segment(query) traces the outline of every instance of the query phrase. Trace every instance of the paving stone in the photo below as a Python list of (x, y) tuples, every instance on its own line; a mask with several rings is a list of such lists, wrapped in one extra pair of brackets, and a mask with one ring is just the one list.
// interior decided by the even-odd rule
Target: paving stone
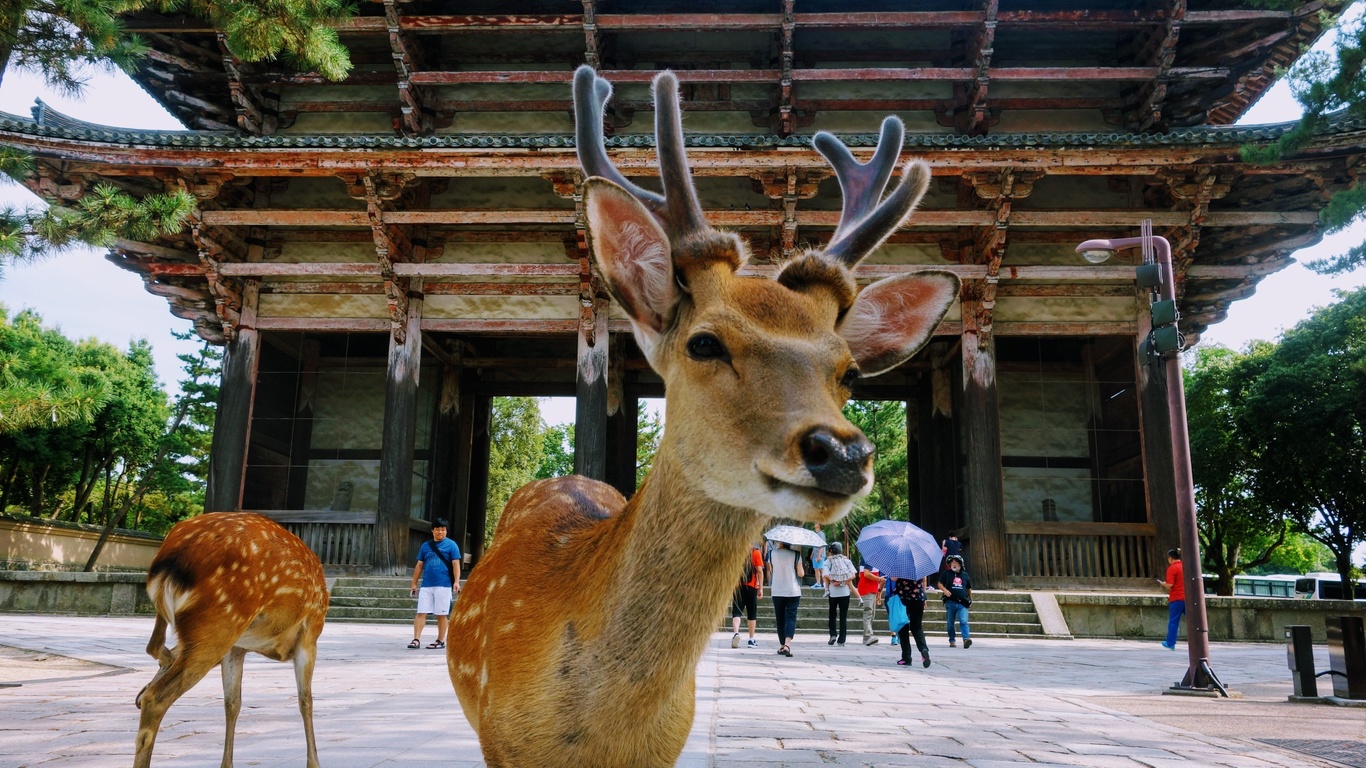
[[(1181, 727), (1106, 706), (1131, 701), (1170, 703), (1160, 692), (1184, 672), (1185, 654), (1153, 653), (1149, 643), (1087, 640), (1060, 641), (995, 638), (968, 651), (944, 648), (942, 629), (932, 629), (930, 669), (896, 667), (898, 649), (887, 644), (830, 648), (821, 636), (798, 636), (791, 659), (775, 655), (770, 637), (759, 651), (729, 649), (729, 633), (716, 633), (698, 665), (696, 718), (679, 764), (682, 768), (861, 766), (868, 768), (985, 768), (1063, 766), (1070, 768), (1204, 768), (1313, 768), (1323, 763), (1249, 741), (1265, 734), (1224, 730), (1213, 736), (1198, 731), (1201, 715), (1179, 720)], [(407, 630), (393, 625), (333, 623), (323, 633), (314, 684), (315, 718), (320, 756), (326, 768), (481, 767), (477, 738), (459, 711), (440, 653), (406, 651)], [(111, 666), (117, 674), (0, 688), (0, 766), (22, 768), (122, 768), (131, 762), (138, 715), (132, 700), (157, 668), (143, 650), (153, 622), (147, 617), (92, 618), (6, 615), (4, 645)], [(301, 765), (304, 747), (291, 666), (249, 655), (244, 677), (244, 707), (237, 731), (236, 764), (253, 768)], [(165, 765), (214, 768), (222, 757), (223, 713), (220, 676), (212, 672), (171, 708), (157, 742), (156, 762)], [(1226, 683), (1290, 689), (1280, 645), (1215, 644), (1211, 657)], [(1198, 710), (1214, 718), (1238, 704), (1214, 701)], [(1266, 706), (1301, 707), (1287, 702), (1279, 691)], [(1321, 717), (1346, 717), (1335, 708), (1324, 708)]]

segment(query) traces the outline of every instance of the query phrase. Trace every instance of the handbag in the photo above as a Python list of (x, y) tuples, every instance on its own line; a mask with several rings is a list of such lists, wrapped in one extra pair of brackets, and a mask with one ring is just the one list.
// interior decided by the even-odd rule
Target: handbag
[(887, 612), (889, 628), (894, 633), (898, 632), (904, 626), (909, 623), (908, 613), (900, 597), (894, 595), (887, 600)]

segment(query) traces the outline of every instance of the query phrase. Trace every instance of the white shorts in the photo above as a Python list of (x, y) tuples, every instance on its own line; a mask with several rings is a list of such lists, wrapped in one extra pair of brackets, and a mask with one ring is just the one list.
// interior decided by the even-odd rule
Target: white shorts
[(449, 614), (452, 603), (452, 587), (423, 587), (419, 589), (416, 613), (421, 614), (432, 614), (444, 616)]

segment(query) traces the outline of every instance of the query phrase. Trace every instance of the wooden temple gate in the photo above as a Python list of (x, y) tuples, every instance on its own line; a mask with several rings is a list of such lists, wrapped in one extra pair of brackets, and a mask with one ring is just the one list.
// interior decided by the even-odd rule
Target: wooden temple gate
[(569, 106), (569, 75), (578, 63), (594, 64), (618, 87), (608, 116), (609, 152), (629, 176), (651, 177), (654, 165), (647, 85), (655, 70), (673, 67), (683, 83), (690, 159), (709, 221), (742, 232), (755, 252), (746, 272), (761, 279), (805, 245), (824, 242), (840, 214), (838, 186), (808, 140), (813, 130), (832, 129), (854, 147), (871, 147), (880, 117), (896, 112), (908, 125), (905, 155), (926, 158), (936, 177), (922, 210), (857, 272), (861, 281), (931, 269), (955, 271), (964, 282), (960, 301), (916, 360), (859, 388), (855, 396), (907, 402), (909, 518), (940, 536), (957, 531), (966, 541), (979, 585), (1144, 585), (1177, 539), (1164, 380), (1136, 351), (1150, 329), (1147, 292), (1136, 287), (1132, 254), (1090, 267), (1072, 251), (1084, 239), (1132, 234), (1145, 219), (1174, 244), (1182, 331), (1190, 343), (1299, 249), (1318, 240), (1317, 213), (1331, 193), (1353, 182), (1365, 132), (1350, 120), (1331, 122), (1310, 148), (1268, 166), (1244, 163), (1240, 146), (1273, 140), (1283, 128), (1230, 127), (1344, 2), (1313, 3), (1290, 13), (1230, 2), (964, 3), (908, 11), (890, 0), (853, 13), (831, 0), (654, 1), (623, 8), (606, 0), (472, 2), (455, 16), (424, 3), (383, 0), (340, 29), (356, 67), (344, 83), (233, 58), (215, 31), (187, 18), (140, 12), (127, 20), (154, 50), (133, 76), (191, 130), (151, 133), (84, 124), (39, 107), (32, 118), (0, 115), (0, 142), (36, 155), (28, 186), (54, 203), (73, 204), (99, 181), (139, 194), (183, 188), (199, 201), (191, 228), (153, 243), (119, 241), (109, 255), (226, 352), (206, 508), (261, 510), (287, 524), (335, 570), (404, 571), (435, 516), (447, 517), (474, 561), (482, 548), (491, 398), (507, 394), (577, 397), (575, 470), (633, 491), (636, 399), (662, 393), (588, 261)]

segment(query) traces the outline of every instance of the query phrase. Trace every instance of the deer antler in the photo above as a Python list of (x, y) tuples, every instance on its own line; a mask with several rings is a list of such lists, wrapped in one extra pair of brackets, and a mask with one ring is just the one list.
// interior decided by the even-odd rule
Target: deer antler
[(679, 106), (678, 81), (672, 72), (662, 72), (652, 81), (656, 116), (656, 142), (664, 193), (660, 195), (629, 182), (607, 157), (602, 130), (604, 108), (612, 93), (611, 85), (586, 64), (576, 70), (573, 82), (576, 129), (576, 147), (580, 163), (587, 175), (602, 177), (620, 186), (640, 201), (660, 222), (671, 237), (677, 237), (708, 229), (693, 187), (685, 153)]
[(900, 182), (888, 197), (879, 204), (903, 145), (904, 126), (898, 118), (889, 115), (883, 122), (877, 149), (868, 164), (859, 163), (840, 139), (827, 132), (818, 132), (813, 139), (813, 146), (832, 165), (839, 180), (843, 197), (841, 220), (824, 254), (852, 268), (901, 226), (926, 192), (930, 177), (929, 167), (917, 159), (906, 164)]

